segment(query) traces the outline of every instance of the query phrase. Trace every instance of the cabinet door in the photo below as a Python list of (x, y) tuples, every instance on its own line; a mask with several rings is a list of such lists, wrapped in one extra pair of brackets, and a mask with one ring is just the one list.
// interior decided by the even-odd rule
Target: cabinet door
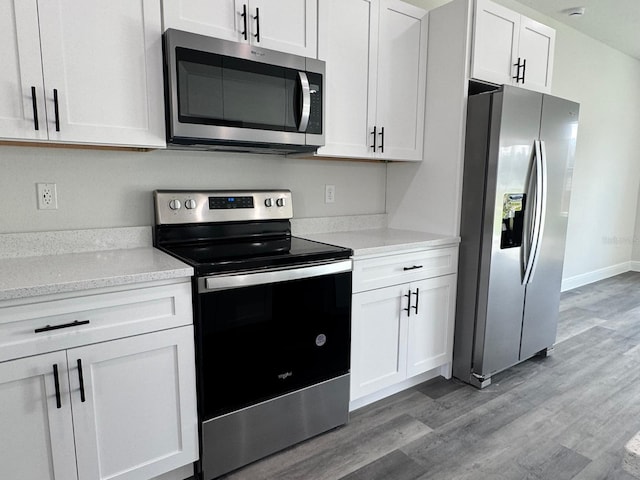
[(317, 58), (317, 0), (248, 0), (249, 7), (250, 39), (251, 43), (261, 47), (313, 58)]
[(399, 285), (360, 293), (353, 295), (352, 314), (351, 385), (351, 401), (394, 384), (405, 379), (406, 369), (406, 313), (403, 309), (407, 306), (408, 285)]
[[(83, 480), (111, 479), (116, 480), (142, 480), (156, 476), (197, 460), (198, 454), (193, 341), (193, 327), (188, 326), (67, 350), (72, 397), (79, 478)], [(81, 399), (80, 371), (84, 382), (85, 402)]]
[(0, 43), (3, 49), (2, 61), (3, 65), (0, 71), (0, 138), (13, 140), (36, 139), (46, 139), (47, 135), (42, 73), (40, 58), (40, 39), (38, 27), (38, 16), (36, 0), (0, 0)]
[(555, 30), (545, 25), (539, 23), (526, 17), (521, 17), (521, 24), (519, 46), (519, 56), (526, 60), (526, 67), (524, 72), (525, 78), (522, 86), (525, 88), (538, 91), (544, 93), (549, 93), (551, 89), (552, 70), (555, 45)]
[[(162, 0), (163, 30), (169, 28), (177, 29), (232, 41), (244, 41), (245, 24), (242, 15), (244, 6), (247, 12), (247, 28), (249, 25), (248, 0)], [(250, 34), (247, 29), (247, 39)]]
[(477, 79), (499, 84), (512, 84), (516, 71), (515, 63), (517, 63), (520, 25), (520, 14), (486, 0), (476, 0), (475, 9), (473, 36), (473, 49), (471, 69), (471, 77)]
[[(161, 18), (159, 2), (150, 0), (42, 0), (38, 2), (49, 140), (69, 143), (81, 143), (147, 147), (165, 147), (161, 44)], [(56, 107), (59, 121), (56, 125)]]
[(452, 361), (453, 335), (455, 308), (456, 275), (448, 275), (411, 283), (412, 305), (417, 305), (417, 312), (412, 308), (408, 321), (407, 378), (425, 372)]
[[(1, 363), (0, 366), (0, 478), (5, 479), (38, 480), (68, 480), (77, 479), (72, 422), (66, 359), (64, 352), (57, 352)], [(54, 370), (54, 365), (57, 366), (60, 397), (60, 407), (57, 406)]]
[[(427, 13), (421, 9), (398, 0), (380, 0), (380, 27), (378, 45), (378, 69), (376, 113), (378, 132), (378, 157), (386, 159), (405, 160), (422, 160), (424, 128), (424, 117), (426, 82), (427, 35)], [(380, 129), (384, 127), (384, 135)]]
[(377, 48), (378, 12), (377, 0), (320, 0), (319, 9), (319, 42), (318, 49), (319, 59), (326, 61), (326, 75), (325, 146), (318, 150), (318, 155), (327, 155), (364, 158), (373, 158), (373, 138), (371, 132), (375, 123), (375, 74), (377, 67)]

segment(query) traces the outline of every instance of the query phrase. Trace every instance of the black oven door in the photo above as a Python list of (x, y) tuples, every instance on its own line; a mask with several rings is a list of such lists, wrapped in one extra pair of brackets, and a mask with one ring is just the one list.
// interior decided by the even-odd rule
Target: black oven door
[(196, 302), (196, 315), (199, 377), (200, 413), (204, 421), (349, 372), (350, 356), (351, 271), (281, 281), (253, 284), (249, 286), (216, 290), (198, 294)]

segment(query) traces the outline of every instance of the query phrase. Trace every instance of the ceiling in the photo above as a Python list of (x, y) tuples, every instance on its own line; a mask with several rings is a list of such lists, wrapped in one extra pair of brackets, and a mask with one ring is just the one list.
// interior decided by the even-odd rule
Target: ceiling
[[(640, 60), (640, 0), (517, 0), (518, 2), (568, 25), (585, 34)], [(565, 10), (573, 7), (585, 7), (587, 12), (582, 16), (568, 16)]]

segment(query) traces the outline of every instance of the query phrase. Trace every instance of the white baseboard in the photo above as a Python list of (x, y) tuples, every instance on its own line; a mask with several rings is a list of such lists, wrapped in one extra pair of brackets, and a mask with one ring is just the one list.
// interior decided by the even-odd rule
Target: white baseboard
[(618, 264), (571, 277), (566, 278), (562, 280), (561, 291), (566, 291), (617, 275), (631, 270), (634, 271), (640, 271), (640, 262), (634, 261), (629, 261)]

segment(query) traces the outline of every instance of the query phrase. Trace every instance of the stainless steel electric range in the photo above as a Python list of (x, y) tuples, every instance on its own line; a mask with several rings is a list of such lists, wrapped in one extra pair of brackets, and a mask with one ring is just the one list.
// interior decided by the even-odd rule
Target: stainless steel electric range
[(194, 266), (193, 297), (201, 447), (200, 476), (205, 480), (214, 478), (305, 439), (346, 423), (348, 416), (349, 392), (351, 286), (351, 250), (291, 236), (292, 200), (288, 190), (241, 191), (159, 191), (154, 192), (156, 220), (154, 246)]

